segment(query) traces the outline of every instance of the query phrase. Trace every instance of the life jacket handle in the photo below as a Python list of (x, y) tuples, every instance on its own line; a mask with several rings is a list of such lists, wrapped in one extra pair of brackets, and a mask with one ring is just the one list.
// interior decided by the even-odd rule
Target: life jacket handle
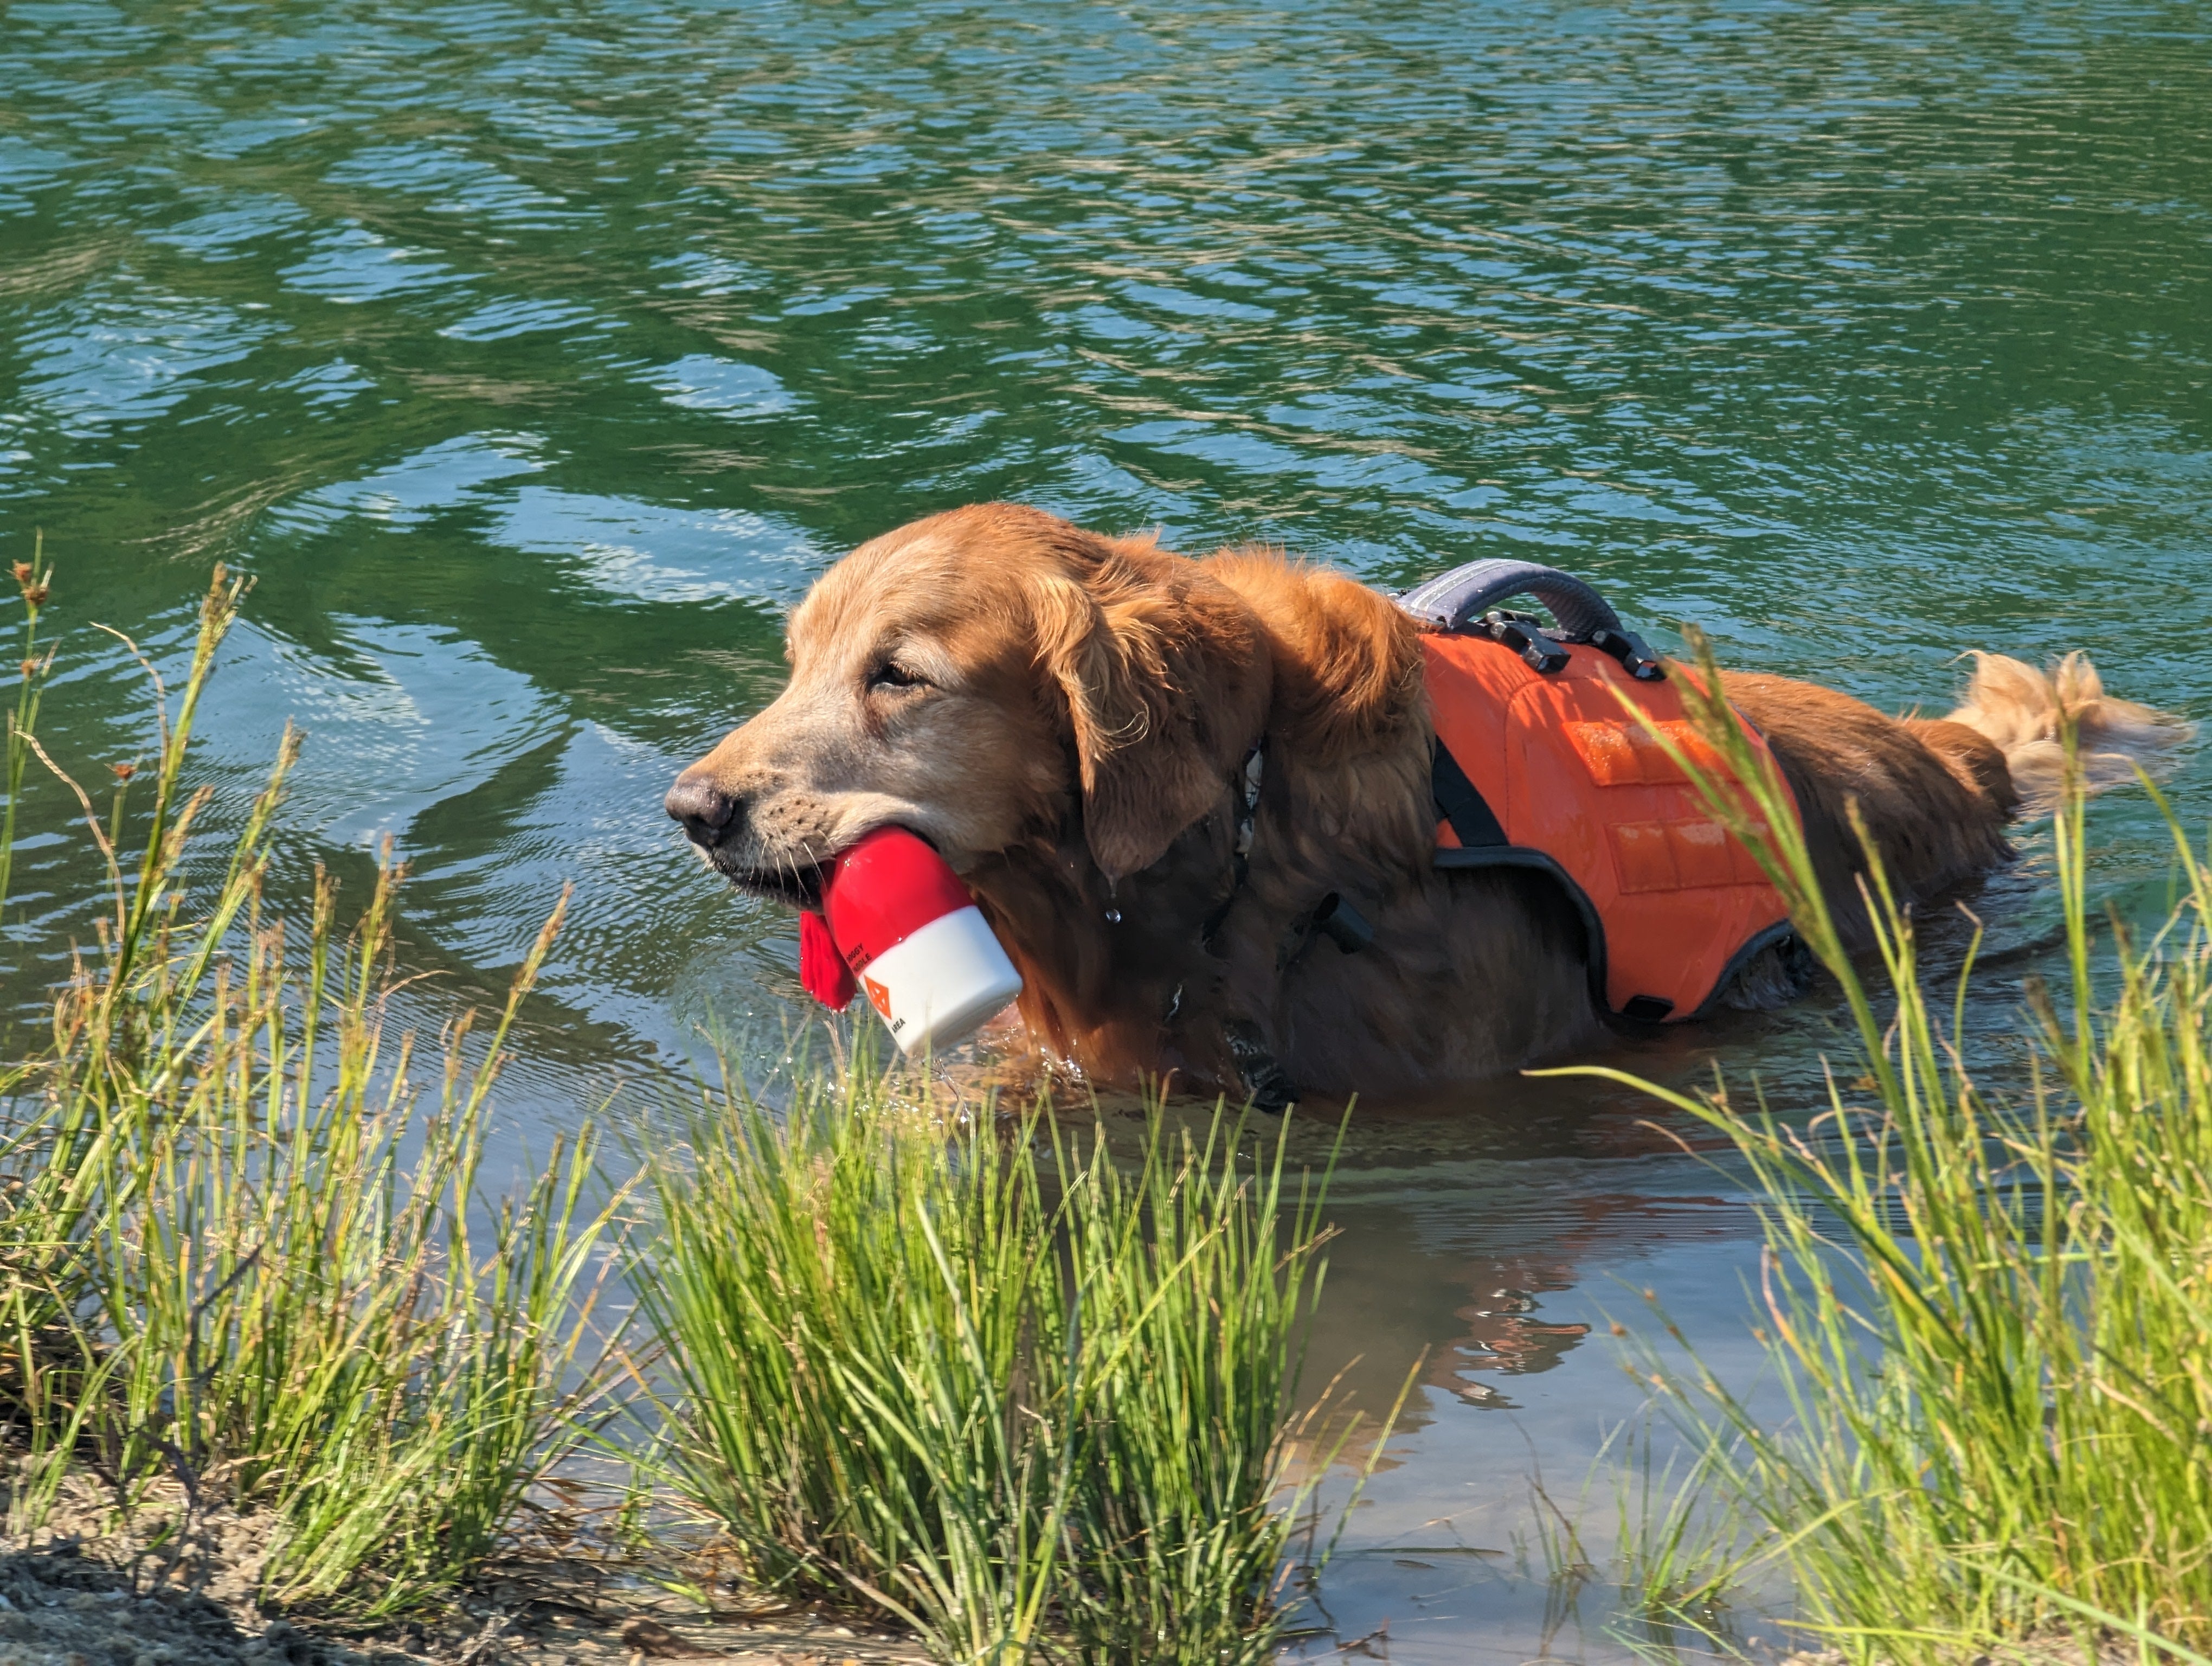
[[(1395, 599), (1400, 608), (1428, 627), (1447, 633), (1471, 629), (1506, 643), (1546, 674), (1564, 668), (1566, 657), (1543, 640), (1593, 644), (1616, 659), (1638, 680), (1658, 681), (1665, 675), (1658, 658), (1641, 638), (1626, 629), (1612, 605), (1589, 583), (1555, 568), (1513, 558), (1489, 558), (1466, 564), (1425, 581)], [(1496, 604), (1520, 595), (1532, 595), (1545, 605), (1558, 621), (1558, 629), (1539, 632), (1533, 622), (1508, 613), (1492, 619), (1486, 615)]]
[(1564, 641), (1589, 641), (1599, 630), (1623, 631), (1622, 621), (1609, 603), (1589, 583), (1550, 566), (1510, 558), (1491, 558), (1468, 563), (1420, 584), (1397, 598), (1398, 606), (1431, 628), (1447, 632), (1462, 629), (1493, 605), (1524, 593), (1542, 601), (1558, 621)]

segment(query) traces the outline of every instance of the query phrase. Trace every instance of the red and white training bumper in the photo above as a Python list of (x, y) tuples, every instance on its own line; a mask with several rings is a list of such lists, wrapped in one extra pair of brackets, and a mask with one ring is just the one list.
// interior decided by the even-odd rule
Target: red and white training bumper
[(1023, 981), (957, 876), (927, 842), (902, 828), (884, 828), (871, 833), (825, 865), (823, 874), (823, 912), (801, 915), (801, 973), (807, 989), (825, 1004), (842, 1010), (858, 982), (905, 1055), (942, 1050), (962, 1041), (1019, 994)]

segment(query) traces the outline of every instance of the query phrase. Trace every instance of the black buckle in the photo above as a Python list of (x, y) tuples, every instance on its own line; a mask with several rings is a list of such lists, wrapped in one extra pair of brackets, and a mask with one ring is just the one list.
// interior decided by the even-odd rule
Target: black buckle
[(1536, 619), (1528, 615), (1493, 608), (1468, 628), (1512, 648), (1539, 673), (1553, 674), (1564, 669), (1571, 660), (1566, 648), (1544, 631)]
[(1625, 629), (1601, 628), (1594, 631), (1589, 639), (1591, 644), (1619, 660), (1634, 678), (1640, 680), (1664, 680), (1664, 666), (1648, 645), (1638, 635)]
[(1310, 917), (1312, 927), (1330, 939), (1345, 955), (1358, 952), (1373, 944), (1376, 928), (1339, 892), (1329, 892), (1316, 908)]

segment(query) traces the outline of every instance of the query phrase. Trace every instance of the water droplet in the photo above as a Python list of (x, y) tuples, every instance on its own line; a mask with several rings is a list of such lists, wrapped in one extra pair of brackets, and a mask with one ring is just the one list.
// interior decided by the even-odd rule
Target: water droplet
[(1122, 919), (1121, 912), (1116, 908), (1109, 908), (1105, 912), (1105, 918), (1109, 924), (1120, 924)]

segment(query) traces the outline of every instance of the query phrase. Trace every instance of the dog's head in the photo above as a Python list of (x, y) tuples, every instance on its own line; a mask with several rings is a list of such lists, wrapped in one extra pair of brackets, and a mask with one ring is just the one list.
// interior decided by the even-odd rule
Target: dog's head
[(1109, 880), (1149, 867), (1182, 830), (1212, 809), (1266, 717), (1272, 669), (1261, 629), (1243, 601), (1192, 563), (1140, 539), (1107, 539), (1024, 506), (988, 503), (920, 520), (866, 544), (828, 572), (790, 619), (791, 682), (776, 700), (678, 776), (665, 805), (715, 867), (744, 889), (805, 906), (817, 901), (819, 865), (877, 827), (898, 824), (926, 836), (957, 869), (1066, 827), (1079, 807), (1083, 842)]

